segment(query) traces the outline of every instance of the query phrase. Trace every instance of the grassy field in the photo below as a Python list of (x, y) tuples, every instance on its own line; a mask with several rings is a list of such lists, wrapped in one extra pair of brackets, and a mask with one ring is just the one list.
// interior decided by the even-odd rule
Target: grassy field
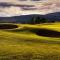
[(25, 24), (13, 24), (18, 26), (19, 27), (12, 29), (0, 29), (0, 60), (60, 60), (60, 38), (58, 37), (53, 37), (41, 36), (37, 34), (34, 32), (32, 31), (36, 31), (34, 30), (39, 31), (36, 29), (46, 29), (54, 31), (60, 32), (60, 23), (51, 23), (47, 24), (48, 23), (44, 24), (39, 24), (35, 25)]

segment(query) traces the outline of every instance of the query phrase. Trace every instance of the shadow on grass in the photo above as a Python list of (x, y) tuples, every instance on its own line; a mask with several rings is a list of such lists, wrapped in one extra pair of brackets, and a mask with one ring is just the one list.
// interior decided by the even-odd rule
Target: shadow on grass
[[(23, 29), (16, 29), (13, 28), (18, 28), (18, 26), (13, 24), (0, 24), (0, 29), (13, 29), (15, 30), (13, 30), (9, 31), (12, 32), (16, 32), (20, 33), (18, 32), (22, 33), (21, 32), (26, 34), (30, 33), (28, 34), (32, 33), (37, 34), (39, 36), (51, 37), (56, 38), (60, 38), (60, 32), (50, 30), (46, 29), (41, 29), (29, 28), (24, 27)], [(34, 43), (52, 43), (50, 44), (56, 43), (60, 44), (60, 42), (56, 41), (52, 41), (42, 40), (37, 39), (33, 40), (32, 39), (26, 40), (22, 40), (22, 41), (19, 39), (21, 42), (25, 42)], [(8, 31), (9, 30), (7, 30), (7, 31)], [(18, 38), (17, 37), (17, 39), (18, 39)]]
[(40, 36), (52, 37), (59, 38), (60, 38), (60, 32), (51, 30), (45, 29), (32, 29), (31, 31), (35, 33)]
[(18, 26), (17, 25), (9, 24), (0, 24), (0, 29), (11, 29), (18, 28)]
[[(46, 29), (41, 29), (29, 28), (24, 27), (23, 29), (15, 29), (10, 31), (9, 29), (9, 32), (19, 33), (20, 34), (21, 33), (26, 34), (31, 34), (32, 33), (37, 35), (40, 36), (50, 37), (55, 38), (60, 38), (60, 32), (50, 30)], [(60, 44), (60, 42), (58, 41), (52, 41), (39, 39), (35, 38), (30, 39), (26, 39), (22, 38), (24, 39), (16, 38), (18, 39), (17, 42), (19, 39), (19, 43), (20, 42), (33, 43), (42, 43), (55, 44)], [(30, 35), (26, 36), (28, 37)], [(7, 29), (7, 31), (8, 31), (8, 30)], [(34, 39), (34, 40), (33, 41), (33, 39)]]

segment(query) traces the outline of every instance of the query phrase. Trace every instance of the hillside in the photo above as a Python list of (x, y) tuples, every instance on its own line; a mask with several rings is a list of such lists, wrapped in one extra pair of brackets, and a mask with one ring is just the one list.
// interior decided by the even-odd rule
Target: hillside
[(0, 22), (3, 22), (8, 23), (6, 22), (13, 23), (31, 23), (31, 21), (32, 17), (36, 17), (39, 16), (40, 18), (44, 18), (48, 21), (60, 21), (60, 12), (55, 12), (57, 13), (52, 13), (44, 15), (35, 14), (27, 15), (16, 16), (10, 17), (0, 17)]
[(18, 27), (19, 28), (9, 29), (0, 29), (0, 60), (37, 60), (35, 59), (40, 60), (55, 60), (56, 59), (57, 60), (59, 55), (59, 60), (60, 60), (60, 47), (59, 49), (60, 45), (60, 37), (53, 37), (41, 36), (40, 34), (40, 36), (35, 33), (37, 32), (32, 32), (36, 30), (37, 31), (44, 28), (45, 29), (52, 30), (58, 32), (60, 32), (60, 28), (58, 27), (60, 27), (60, 23), (54, 23), (50, 24), (39, 24), (35, 25), (23, 24), (10, 24), (13, 25), (17, 25)]

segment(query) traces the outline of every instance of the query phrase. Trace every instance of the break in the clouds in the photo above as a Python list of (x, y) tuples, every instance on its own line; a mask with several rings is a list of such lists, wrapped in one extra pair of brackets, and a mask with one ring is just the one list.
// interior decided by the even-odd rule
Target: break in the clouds
[(60, 12), (60, 0), (56, 1), (58, 0), (0, 0), (0, 16), (4, 17), (5, 16), (15, 16), (20, 15), (33, 14), (46, 14), (54, 12)]

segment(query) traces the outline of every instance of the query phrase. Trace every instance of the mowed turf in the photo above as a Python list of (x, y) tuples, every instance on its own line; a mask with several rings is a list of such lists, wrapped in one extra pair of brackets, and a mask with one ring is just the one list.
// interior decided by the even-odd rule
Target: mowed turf
[(11, 29), (0, 29), (0, 60), (60, 60), (60, 38), (58, 37), (53, 37), (41, 36), (37, 34), (34, 32), (32, 31), (36, 30), (39, 31), (36, 29), (46, 29), (55, 31), (60, 32), (60, 23), (53, 23), (49, 24), (39, 24), (35, 25), (23, 24), (14, 24), (18, 26), (17, 28)]

